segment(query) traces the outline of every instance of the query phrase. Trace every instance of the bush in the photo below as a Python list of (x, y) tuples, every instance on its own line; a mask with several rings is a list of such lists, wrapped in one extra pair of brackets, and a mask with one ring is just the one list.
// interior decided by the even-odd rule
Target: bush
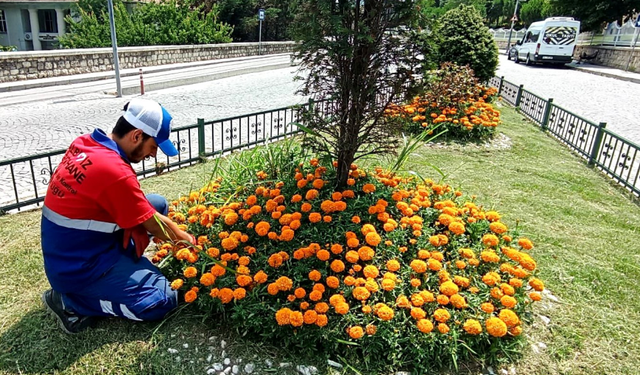
[(352, 165), (346, 191), (334, 191), (336, 172), (333, 165), (322, 166), (316, 158), (298, 165), (291, 174), (273, 175), (254, 170), (252, 177), (229, 195), (230, 185), (220, 178), (172, 203), (169, 216), (183, 228), (197, 236), (198, 246), (169, 243), (161, 244), (153, 259), (170, 280), (172, 287), (183, 292), (181, 300), (194, 305), (257, 340), (268, 340), (280, 346), (316, 357), (326, 356), (368, 373), (405, 369), (422, 373), (472, 357), (491, 363), (503, 360), (523, 344), (523, 323), (529, 318), (532, 301), (539, 300), (543, 284), (535, 276), (536, 263), (528, 253), (532, 242), (507, 229), (497, 212), (486, 210), (451, 187), (431, 181), (417, 181), (388, 173), (379, 168), (369, 172)]
[(402, 124), (404, 130), (412, 134), (418, 134), (426, 131), (431, 134), (437, 127), (439, 131), (446, 131), (445, 137), (460, 140), (474, 140), (486, 138), (492, 136), (500, 121), (500, 112), (490, 104), (496, 93), (495, 89), (481, 86), (468, 66), (462, 67), (452, 63), (443, 63), (440, 69), (432, 73), (422, 88), (422, 92), (409, 103), (402, 105), (391, 104), (385, 111), (385, 115), (397, 118)]
[(484, 24), (481, 16), (474, 7), (462, 5), (447, 12), (439, 20), (436, 32), (439, 36), (439, 44), (440, 62), (454, 62), (459, 65), (469, 65), (478, 79), (482, 82), (486, 82), (495, 75), (498, 62), (498, 51), (497, 46), (489, 30)]
[[(214, 6), (212, 10), (205, 14), (200, 11), (202, 7), (198, 9), (190, 9), (186, 4), (173, 1), (159, 3), (151, 2), (135, 7), (130, 14), (123, 3), (119, 2), (114, 5), (114, 16), (118, 46), (172, 45), (223, 43), (231, 42), (232, 27), (218, 21), (218, 8)], [(110, 23), (103, 21), (109, 19), (107, 14), (104, 10), (99, 14), (78, 9), (80, 20), (76, 21), (70, 17), (66, 18), (69, 25), (69, 32), (59, 38), (59, 43), (64, 48), (86, 48), (111, 46)]]

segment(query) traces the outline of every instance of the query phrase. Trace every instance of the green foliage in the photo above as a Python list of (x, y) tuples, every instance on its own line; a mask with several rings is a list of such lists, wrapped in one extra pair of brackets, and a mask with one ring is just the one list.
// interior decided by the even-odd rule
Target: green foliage
[(449, 11), (439, 19), (438, 26), (434, 33), (440, 34), (439, 48), (440, 62), (454, 62), (459, 65), (469, 65), (478, 79), (482, 82), (487, 81), (494, 76), (498, 62), (498, 51), (497, 46), (489, 30), (484, 24), (480, 15), (473, 6), (462, 6)]
[(12, 45), (6, 46), (0, 45), (0, 52), (8, 52), (17, 51), (17, 47), (15, 46), (10, 46)]
[(622, 1), (602, 0), (550, 0), (553, 15), (571, 16), (581, 21), (581, 30), (586, 31), (600, 31), (605, 24), (617, 20), (621, 23), (625, 19), (634, 15), (640, 10), (640, 0), (626, 0)]
[[(202, 8), (192, 9), (186, 3), (170, 1), (161, 3), (150, 2), (134, 7), (133, 12), (128, 12), (124, 4), (120, 3), (114, 4), (114, 15), (118, 45), (123, 46), (168, 45), (222, 43), (230, 42), (231, 27), (218, 20), (219, 9), (215, 6), (207, 13), (201, 12)], [(67, 48), (79, 48), (106, 47), (111, 45), (110, 26), (108, 22), (108, 14), (103, 10), (98, 14), (79, 8), (80, 21), (76, 21), (68, 16), (69, 32), (60, 38), (60, 45)]]
[(308, 138), (308, 146), (338, 162), (338, 186), (345, 186), (351, 163), (365, 155), (391, 153), (395, 152), (394, 130), (383, 116), (384, 109), (413, 78), (413, 74), (419, 71), (418, 49), (412, 44), (415, 38), (410, 37), (408, 29), (418, 23), (417, 17), (420, 13), (416, 7), (423, 1), (402, 1), (374, 0), (354, 3), (348, 0), (302, 0), (295, 11), (298, 16), (295, 21), (293, 30), (295, 39), (299, 42), (296, 48), (296, 57), (300, 62), (301, 69), (306, 75), (301, 93), (311, 96), (316, 100), (331, 99), (331, 103), (305, 113), (305, 123), (318, 137)]
[(551, 15), (551, 8), (549, 0), (530, 0), (523, 4), (520, 13), (520, 19), (526, 24), (530, 24), (537, 21), (544, 19)]

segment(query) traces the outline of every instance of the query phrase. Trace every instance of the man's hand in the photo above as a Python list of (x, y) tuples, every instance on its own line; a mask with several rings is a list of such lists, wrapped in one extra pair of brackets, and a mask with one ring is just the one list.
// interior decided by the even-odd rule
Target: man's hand
[(157, 212), (154, 216), (147, 220), (142, 224), (146, 230), (154, 236), (162, 240), (167, 240), (178, 241), (182, 240), (187, 241), (197, 246), (197, 242), (194, 236), (178, 228), (177, 224), (176, 224), (167, 217)]

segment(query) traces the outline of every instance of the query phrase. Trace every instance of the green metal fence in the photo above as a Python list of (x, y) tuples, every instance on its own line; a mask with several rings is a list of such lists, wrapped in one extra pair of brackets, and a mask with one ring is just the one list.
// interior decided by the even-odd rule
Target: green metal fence
[(637, 196), (640, 196), (640, 146), (606, 129), (606, 123), (595, 123), (580, 116), (555, 104), (552, 99), (545, 99), (526, 90), (521, 86), (507, 81), (502, 77), (493, 77), (488, 84), (498, 89), (498, 94), (508, 103), (514, 106), (522, 113), (538, 125), (549, 134), (584, 158), (590, 166), (595, 166)]
[[(217, 120), (207, 121), (200, 119), (194, 124), (173, 129), (170, 137), (180, 153), (175, 157), (159, 156), (155, 158), (148, 158), (134, 167), (139, 177), (144, 178), (191, 165), (201, 161), (203, 157), (221, 155), (238, 149), (251, 147), (261, 143), (275, 141), (293, 135), (299, 131), (295, 124), (299, 120), (301, 112), (311, 104), (307, 103), (302, 105), (298, 105)], [(40, 154), (0, 161), (0, 190), (12, 192), (0, 197), (0, 213), (40, 206), (44, 199), (49, 181), (56, 167), (60, 162), (66, 150), (63, 149)], [(327, 105), (322, 101), (319, 105)]]

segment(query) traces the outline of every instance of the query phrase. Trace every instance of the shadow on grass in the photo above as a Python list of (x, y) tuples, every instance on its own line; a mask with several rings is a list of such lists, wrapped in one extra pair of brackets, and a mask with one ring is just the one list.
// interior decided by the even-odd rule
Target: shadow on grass
[(155, 349), (149, 347), (149, 342), (153, 336), (153, 331), (158, 323), (136, 323), (115, 319), (106, 319), (99, 322), (96, 327), (75, 335), (67, 335), (59, 328), (57, 320), (42, 307), (28, 311), (17, 323), (5, 330), (0, 339), (0, 372), (15, 373), (48, 373), (69, 370), (74, 373), (73, 367), (82, 366), (76, 364), (80, 358), (89, 355), (98, 357), (105, 354), (113, 354), (119, 350), (115, 349), (102, 350), (103, 347), (116, 343), (120, 346), (128, 344), (146, 346), (138, 351), (139, 356), (122, 364), (121, 358), (103, 358), (104, 365), (95, 362), (91, 365), (96, 367), (96, 373), (102, 367), (106, 371), (117, 362), (118, 371), (124, 373), (141, 373), (141, 363), (149, 363), (150, 359), (145, 357), (154, 356)]

